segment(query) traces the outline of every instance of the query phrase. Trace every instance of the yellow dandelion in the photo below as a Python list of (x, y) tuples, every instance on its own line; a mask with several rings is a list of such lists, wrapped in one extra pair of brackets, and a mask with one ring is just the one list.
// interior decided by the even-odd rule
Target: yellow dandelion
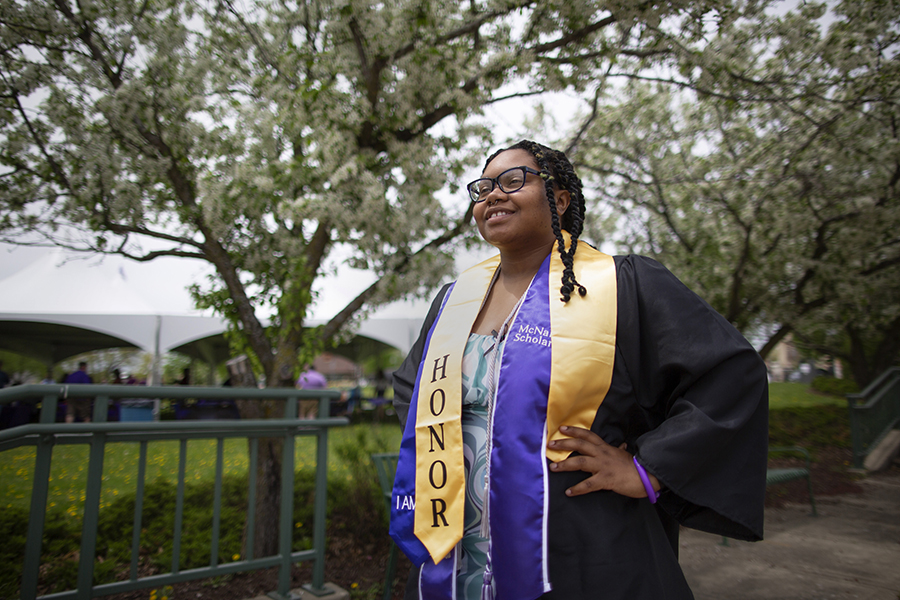
[(354, 589), (356, 589), (359, 585), (359, 584), (355, 582), (351, 584), (351, 588)]
[(233, 553), (232, 559), (233, 561), (237, 561), (240, 559), (240, 555), (236, 553), (234, 555)]

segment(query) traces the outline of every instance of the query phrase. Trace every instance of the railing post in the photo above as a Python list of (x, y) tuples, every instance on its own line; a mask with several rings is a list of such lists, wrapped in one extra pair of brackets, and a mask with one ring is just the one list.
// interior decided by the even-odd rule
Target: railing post
[(186, 468), (187, 456), (187, 438), (182, 438), (179, 444), (179, 457), (178, 478), (176, 492), (176, 500), (172, 552), (172, 561), (171, 572), (176, 575), (180, 570), (180, 563), (181, 541), (183, 530), (183, 522)]
[(249, 438), (248, 498), (247, 509), (247, 529), (245, 545), (245, 560), (250, 561), (254, 559), (255, 522), (256, 510), (257, 476), (258, 444), (259, 440), (257, 437)]
[[(279, 540), (279, 548), (280, 562), (278, 580), (277, 599), (282, 600), (291, 599), (290, 588), (292, 561), (293, 518), (295, 429), (291, 428), (284, 433), (282, 463), (282, 481), (280, 511)], [(293, 397), (286, 400), (284, 419), (297, 419), (297, 398)]]
[(219, 437), (216, 441), (216, 463), (214, 489), (213, 513), (210, 566), (215, 568), (218, 564), (221, 512), (223, 480), (224, 452), (224, 437)]
[(863, 460), (864, 454), (862, 450), (862, 444), (858, 411), (856, 407), (857, 402), (861, 398), (861, 394), (855, 393), (846, 395), (848, 405), (853, 461), (853, 467), (859, 469), (863, 467)]
[(333, 593), (324, 587), (325, 547), (327, 496), (327, 427), (320, 427), (316, 433), (317, 447), (315, 497), (313, 542), (315, 551), (312, 584), (305, 589), (316, 595), (323, 595)]
[[(92, 595), (94, 563), (95, 559), (104, 458), (106, 433), (91, 433), (90, 453), (84, 505), (83, 510), (82, 537), (78, 571), (76, 596), (77, 600), (90, 600)], [(105, 422), (109, 398), (105, 396), (100, 396), (95, 399), (93, 415), (95, 422)]]
[(21, 588), (21, 600), (32, 600), (36, 599), (41, 557), (42, 541), (49, 487), (50, 471), (54, 439), (53, 435), (41, 435), (37, 444), (30, 511), (28, 525)]
[[(54, 437), (50, 435), (41, 435), (37, 444), (32, 489), (31, 502), (26, 541), (21, 587), (20, 592), (22, 600), (33, 600), (37, 595), (43, 532), (45, 520)], [(42, 398), (40, 424), (51, 424), (55, 422), (58, 400), (57, 396), (48, 394)]]
[(132, 541), (132, 551), (130, 571), (130, 577), (131, 581), (137, 581), (138, 577), (138, 573), (140, 550), (140, 541), (142, 526), (142, 518), (148, 446), (148, 441), (141, 441), (139, 447), (139, 458), (134, 510)]

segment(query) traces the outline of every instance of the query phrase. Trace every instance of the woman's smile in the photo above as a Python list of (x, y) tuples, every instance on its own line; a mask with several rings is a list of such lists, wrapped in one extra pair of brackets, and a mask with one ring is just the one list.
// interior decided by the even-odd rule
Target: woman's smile
[(511, 211), (500, 208), (495, 209), (488, 209), (485, 214), (485, 221), (492, 221), (513, 214)]

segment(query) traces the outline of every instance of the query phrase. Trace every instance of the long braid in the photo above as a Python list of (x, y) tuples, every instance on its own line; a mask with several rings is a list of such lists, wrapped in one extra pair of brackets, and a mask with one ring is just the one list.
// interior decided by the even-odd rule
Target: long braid
[[(546, 193), (551, 214), (552, 227), (557, 241), (557, 249), (564, 266), (560, 292), (562, 302), (568, 302), (573, 291), (577, 289), (580, 296), (585, 296), (587, 292), (586, 288), (577, 282), (573, 268), (574, 259), (579, 237), (583, 229), (585, 206), (581, 182), (565, 154), (529, 140), (523, 140), (510, 147), (499, 151), (489, 157), (485, 165), (485, 169), (496, 156), (505, 150), (522, 149), (533, 155), (544, 180)], [(568, 191), (571, 198), (569, 206), (560, 219), (556, 209), (554, 183), (556, 188)], [(567, 251), (561, 229), (567, 230), (571, 237), (571, 246)]]

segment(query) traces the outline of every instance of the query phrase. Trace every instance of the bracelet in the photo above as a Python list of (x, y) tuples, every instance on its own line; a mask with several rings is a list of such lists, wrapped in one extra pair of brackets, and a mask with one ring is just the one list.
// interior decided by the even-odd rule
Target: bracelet
[(648, 499), (651, 504), (655, 504), (658, 498), (658, 495), (653, 487), (646, 471), (642, 465), (638, 462), (636, 457), (633, 457), (633, 461), (647, 494)]

